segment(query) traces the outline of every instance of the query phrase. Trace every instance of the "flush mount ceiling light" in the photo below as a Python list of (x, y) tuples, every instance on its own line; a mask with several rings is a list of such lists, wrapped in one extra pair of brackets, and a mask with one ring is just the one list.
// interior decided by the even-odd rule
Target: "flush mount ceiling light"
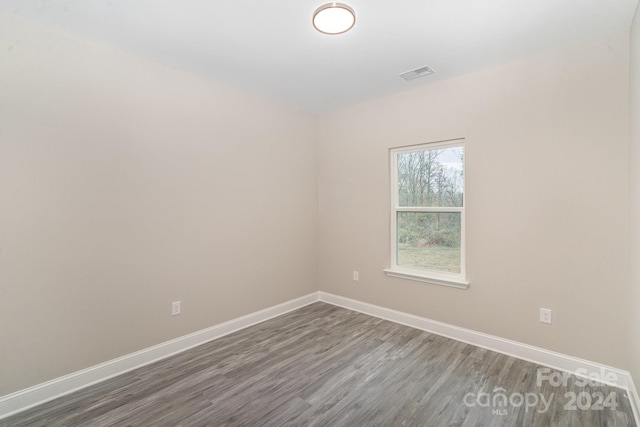
[(355, 13), (353, 9), (343, 3), (331, 2), (321, 6), (314, 12), (312, 21), (315, 28), (322, 33), (335, 35), (343, 33), (351, 29), (355, 23)]

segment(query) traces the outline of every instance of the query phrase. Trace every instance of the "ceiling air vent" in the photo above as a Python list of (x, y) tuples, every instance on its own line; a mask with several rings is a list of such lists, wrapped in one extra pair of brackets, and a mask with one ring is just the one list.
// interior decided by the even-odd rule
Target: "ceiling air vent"
[(428, 66), (424, 66), (410, 71), (408, 71), (400, 74), (400, 78), (401, 77), (407, 81), (408, 81), (421, 77), (434, 73), (434, 70)]

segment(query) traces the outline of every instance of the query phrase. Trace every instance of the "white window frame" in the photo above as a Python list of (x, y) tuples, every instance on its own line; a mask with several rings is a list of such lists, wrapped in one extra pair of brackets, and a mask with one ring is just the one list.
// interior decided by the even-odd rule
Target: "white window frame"
[[(391, 194), (390, 237), (391, 246), (390, 263), (390, 268), (383, 270), (388, 276), (459, 288), (466, 289), (469, 285), (466, 275), (465, 216), (466, 180), (466, 155), (463, 156), (463, 201), (461, 207), (400, 207), (398, 200), (398, 185), (397, 162), (399, 154), (409, 152), (456, 147), (465, 147), (465, 139), (434, 142), (394, 148), (390, 149), (390, 172)], [(431, 213), (435, 212), (460, 213), (461, 217), (461, 239), (460, 252), (461, 258), (460, 273), (443, 272), (432, 270), (408, 268), (397, 264), (397, 218), (398, 212), (420, 212)]]

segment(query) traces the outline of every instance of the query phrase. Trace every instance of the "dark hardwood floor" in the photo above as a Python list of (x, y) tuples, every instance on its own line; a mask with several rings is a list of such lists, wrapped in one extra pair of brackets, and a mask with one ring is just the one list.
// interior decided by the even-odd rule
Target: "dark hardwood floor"
[(125, 374), (0, 421), (1, 426), (341, 426), (635, 426), (629, 400), (624, 390), (597, 384), (586, 384), (572, 376), (562, 385), (559, 373), (534, 364), (408, 327), (323, 303), (314, 304), (229, 335), (172, 357)]

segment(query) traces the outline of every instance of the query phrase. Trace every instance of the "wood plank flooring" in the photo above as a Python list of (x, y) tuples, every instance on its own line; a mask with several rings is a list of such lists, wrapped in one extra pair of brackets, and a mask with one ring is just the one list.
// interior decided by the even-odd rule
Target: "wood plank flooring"
[[(538, 365), (373, 317), (323, 303), (316, 303), (224, 337), (175, 356), (125, 374), (0, 421), (1, 426), (409, 426), (635, 426), (629, 400), (624, 390), (601, 385), (583, 384), (574, 377), (568, 378), (566, 385), (557, 385), (560, 373), (548, 370), (543, 373), (557, 382), (546, 380), (538, 384)], [(578, 397), (572, 406), (572, 392)]]

